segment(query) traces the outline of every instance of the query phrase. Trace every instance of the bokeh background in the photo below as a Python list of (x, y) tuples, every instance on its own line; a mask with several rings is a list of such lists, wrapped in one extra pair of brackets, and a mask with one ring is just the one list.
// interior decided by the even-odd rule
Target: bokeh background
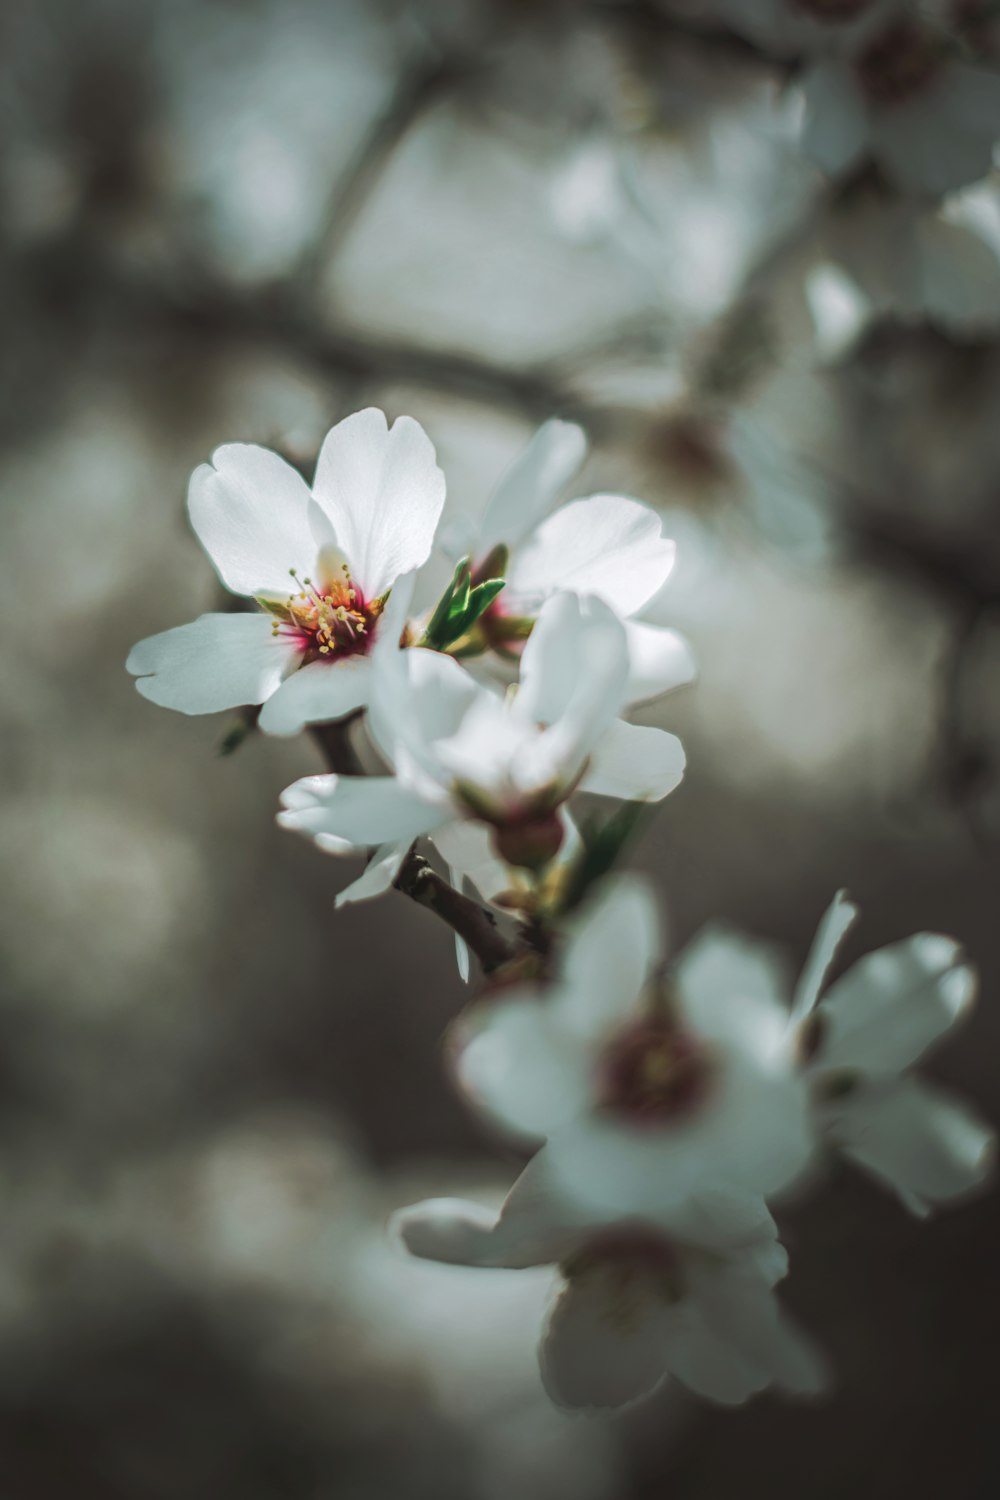
[[(672, 1390), (618, 1420), (572, 1420), (550, 1409), (537, 1382), (533, 1350), (549, 1274), (463, 1271), (408, 1262), (382, 1233), (390, 1210), (432, 1192), (499, 1199), (517, 1163), (465, 1114), (443, 1079), (439, 1040), (464, 999), (448, 934), (400, 895), (333, 915), (332, 895), (355, 871), (278, 831), (272, 818), (281, 787), (321, 765), (311, 743), (250, 740), (232, 757), (217, 754), (226, 719), (185, 720), (140, 700), (122, 665), (132, 642), (214, 606), (218, 584), (183, 519), (186, 476), (222, 440), (262, 441), (308, 467), (330, 423), (369, 402), (419, 418), (436, 442), (453, 514), (478, 507), (539, 421), (556, 414), (585, 424), (594, 448), (579, 489), (631, 492), (658, 506), (680, 546), (677, 572), (656, 610), (693, 640), (702, 679), (654, 710), (686, 743), (690, 769), (635, 856), (658, 880), (674, 941), (721, 919), (801, 956), (834, 889), (846, 884), (864, 910), (845, 959), (926, 926), (956, 934), (982, 968), (980, 1009), (930, 1066), (997, 1120), (1000, 1016), (1000, 205), (991, 179), (946, 203), (899, 211), (864, 177), (836, 193), (797, 151), (794, 79), (699, 5), (353, 0), (6, 0), (0, 20), (0, 477), (4, 520), (0, 1081), (0, 1490), (5, 1500), (549, 1500), (973, 1496), (997, 1494), (1000, 1211), (994, 1194), (921, 1227), (864, 1180), (838, 1172), (782, 1216), (794, 1266), (786, 1296), (836, 1360), (839, 1389), (818, 1408), (763, 1398), (736, 1414), (712, 1410)], [(867, 291), (845, 308), (843, 265)]]

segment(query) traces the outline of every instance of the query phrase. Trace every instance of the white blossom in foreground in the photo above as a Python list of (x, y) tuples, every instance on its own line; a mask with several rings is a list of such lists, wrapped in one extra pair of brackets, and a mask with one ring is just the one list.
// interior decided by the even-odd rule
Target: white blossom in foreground
[(657, 918), (650, 891), (642, 882), (619, 879), (595, 906), (584, 912), (569, 936), (553, 983), (504, 988), (467, 1013), (454, 1029), (454, 1069), (468, 1100), (502, 1128), (526, 1140), (546, 1139), (551, 1172), (567, 1192), (600, 1212), (625, 1212), (637, 1204), (667, 1223), (706, 1191), (767, 1196), (786, 1186), (808, 1163), (813, 1143), (804, 1084), (796, 1069), (784, 1014), (753, 984), (731, 983), (727, 973), (704, 974), (682, 959), (664, 975)]
[(552, 1189), (543, 1152), (527, 1166), (497, 1215), (474, 1204), (448, 1199), (430, 1200), (396, 1213), (392, 1225), (412, 1255), (452, 1265), (517, 1269), (552, 1264), (559, 1267), (563, 1283), (540, 1338), (539, 1359), (544, 1386), (556, 1404), (570, 1409), (617, 1408), (651, 1394), (669, 1374), (698, 1395), (734, 1405), (772, 1385), (787, 1393), (817, 1395), (825, 1385), (824, 1364), (810, 1342), (782, 1313), (773, 1288), (787, 1271), (787, 1258), (764, 1205), (744, 1202), (738, 1233), (731, 1232), (732, 1212), (717, 1223), (711, 1194), (692, 1206), (682, 1233), (644, 1210), (627, 1217), (589, 1217)]
[(820, 1129), (830, 1144), (896, 1192), (908, 1209), (923, 1217), (936, 1205), (962, 1196), (982, 1184), (993, 1166), (995, 1133), (969, 1109), (944, 1090), (912, 1075), (911, 1066), (969, 1010), (976, 993), (976, 974), (953, 939), (927, 931), (871, 953), (854, 965), (820, 997), (823, 981), (842, 938), (858, 911), (840, 892), (821, 925), (811, 958), (802, 979), (793, 1012)]
[(627, 651), (623, 626), (602, 601), (565, 594), (548, 601), (523, 652), (519, 687), (505, 695), (479, 683), (451, 657), (417, 647), (387, 656), (377, 676), (370, 718), (373, 733), (395, 774), (365, 778), (330, 775), (306, 777), (283, 792), (282, 825), (311, 835), (320, 847), (339, 855), (378, 846), (367, 872), (338, 900), (354, 900), (387, 890), (413, 840), (430, 834), (448, 863), (476, 879), (471, 863), (486, 858), (485, 838), (468, 838), (469, 822), (492, 831), (494, 852), (510, 863), (528, 867), (542, 866), (557, 853), (564, 836), (562, 805), (577, 788), (613, 797), (659, 800), (679, 785), (685, 765), (680, 741), (666, 731), (628, 724), (619, 718), (627, 683)]
[(635, 499), (613, 494), (596, 494), (557, 506), (560, 496), (586, 457), (586, 436), (576, 424), (551, 419), (540, 428), (497, 486), (477, 530), (453, 524), (452, 549), (471, 556), (474, 578), (505, 576), (507, 586), (478, 623), (482, 643), (504, 656), (515, 657), (544, 603), (559, 592), (598, 596), (625, 623), (629, 673), (628, 702), (636, 703), (692, 681), (696, 671), (687, 643), (676, 631), (635, 618), (663, 587), (673, 569), (676, 545), (662, 535), (662, 523), (653, 509)]
[(1000, 135), (1000, 72), (951, 54), (942, 33), (917, 18), (896, 19), (852, 57), (827, 57), (813, 65), (801, 79), (805, 105), (803, 148), (825, 172), (841, 176), (871, 158), (894, 185), (906, 192), (935, 197), (983, 177), (991, 168), (994, 145)]
[(371, 689), (371, 650), (381, 634), (400, 636), (402, 599), (386, 617), (386, 605), (397, 582), (427, 561), (444, 501), (445, 484), (430, 441), (417, 422), (402, 416), (390, 428), (383, 413), (372, 407), (349, 416), (329, 432), (320, 451), (313, 487), (277, 455), (256, 445), (226, 444), (192, 475), (187, 502), (192, 525), (227, 589), (258, 602), (254, 613), (213, 613), (140, 642), (126, 661), (141, 693), (155, 703), (194, 715), (261, 703), (260, 726), (273, 733), (294, 734), (307, 723), (335, 719), (366, 705)]

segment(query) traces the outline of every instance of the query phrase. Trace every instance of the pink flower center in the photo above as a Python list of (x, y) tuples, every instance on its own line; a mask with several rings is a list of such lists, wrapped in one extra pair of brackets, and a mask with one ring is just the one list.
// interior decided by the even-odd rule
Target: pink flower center
[(383, 601), (368, 602), (353, 584), (345, 563), (339, 577), (316, 585), (310, 578), (299, 579), (297, 573), (291, 573), (299, 588), (282, 604), (269, 603), (267, 607), (275, 617), (272, 623), (272, 634), (294, 638), (308, 660), (332, 660), (367, 652), (372, 642), (374, 626), (381, 612)]
[(857, 60), (855, 65), (860, 85), (871, 102), (880, 105), (897, 105), (918, 94), (937, 73), (944, 60), (940, 40), (931, 29), (915, 21), (903, 20), (891, 26), (873, 41)]
[(600, 1066), (600, 1100), (604, 1108), (628, 1119), (631, 1123), (656, 1125), (696, 1110), (706, 1096), (711, 1081), (711, 1067), (703, 1049), (671, 1020), (655, 1018), (638, 1022), (618, 1034), (605, 1049)]

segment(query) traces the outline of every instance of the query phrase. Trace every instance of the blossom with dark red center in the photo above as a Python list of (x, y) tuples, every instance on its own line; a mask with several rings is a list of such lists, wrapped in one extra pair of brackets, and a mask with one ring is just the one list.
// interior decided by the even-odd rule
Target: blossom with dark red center
[(542, 1333), (538, 1354), (543, 1382), (554, 1402), (569, 1409), (616, 1408), (647, 1396), (669, 1375), (705, 1398), (734, 1405), (771, 1386), (791, 1394), (816, 1394), (826, 1385), (825, 1363), (806, 1336), (783, 1314), (774, 1290), (788, 1266), (767, 1208), (749, 1195), (720, 1203), (708, 1185), (683, 1216), (663, 1219), (645, 1203), (621, 1214), (592, 1214), (562, 1192), (547, 1147), (529, 1163), (497, 1214), (460, 1200), (434, 1199), (397, 1212), (392, 1226), (413, 1256), (452, 1265), (512, 1269), (557, 1265), (562, 1285)]
[(428, 437), (414, 420), (402, 416), (390, 429), (382, 412), (371, 408), (346, 418), (329, 432), (320, 451), (313, 488), (276, 454), (250, 444), (223, 445), (192, 477), (188, 501), (191, 523), (227, 589), (255, 600), (257, 613), (211, 614), (138, 643), (126, 665), (138, 678), (138, 690), (153, 702), (188, 713), (203, 713), (261, 703), (260, 724), (267, 731), (288, 735), (309, 723), (339, 718), (367, 705), (373, 682), (372, 652), (379, 641), (394, 650), (405, 622), (410, 576), (429, 556), (444, 499), (444, 481)]
[(624, 1211), (629, 1203), (642, 1202), (664, 1213), (683, 1213), (685, 1203), (711, 1183), (715, 1188), (762, 1195), (777, 1191), (803, 1170), (815, 1142), (784, 1011), (693, 972), (684, 953), (668, 976), (661, 973), (658, 924), (646, 886), (624, 878), (576, 922), (550, 984), (507, 987), (463, 1017), (454, 1030), (455, 1071), (469, 1102), (504, 1129), (525, 1139), (545, 1139), (552, 1169), (566, 1190), (596, 1211)]

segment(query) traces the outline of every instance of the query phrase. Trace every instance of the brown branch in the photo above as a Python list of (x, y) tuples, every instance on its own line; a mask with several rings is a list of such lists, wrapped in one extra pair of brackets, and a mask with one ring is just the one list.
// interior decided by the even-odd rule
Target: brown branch
[(461, 938), (475, 955), (484, 973), (491, 974), (514, 956), (514, 947), (501, 933), (491, 912), (458, 891), (433, 869), (426, 859), (411, 847), (394, 882), (395, 888), (438, 916)]
[[(411, 847), (394, 882), (395, 888), (439, 917), (465, 942), (480, 964), (485, 975), (491, 973), (514, 956), (514, 946), (500, 931), (491, 912), (457, 890), (431, 867), (428, 861)], [(337, 774), (354, 776), (366, 774), (351, 737), (352, 725), (362, 716), (359, 711), (349, 717), (329, 723), (311, 726), (311, 732), (331, 771)]]

